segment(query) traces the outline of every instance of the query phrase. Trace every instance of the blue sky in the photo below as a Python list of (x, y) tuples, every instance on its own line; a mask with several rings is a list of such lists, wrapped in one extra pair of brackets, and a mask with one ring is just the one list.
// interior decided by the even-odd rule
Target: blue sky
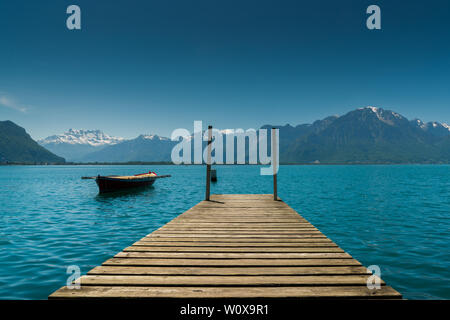
[[(192, 129), (194, 119), (219, 128), (253, 128), (265, 124), (301, 124), (335, 114), (339, 115), (362, 106), (373, 105), (397, 111), (407, 117), (450, 122), (450, 1), (396, 1), (362, 0), (318, 1), (212, 0), (118, 1), (90, 0), (28, 1), (0, 1), (0, 120), (11, 120), (24, 127), (36, 139), (63, 132), (70, 128), (101, 129), (107, 133), (130, 138), (142, 133), (155, 133), (168, 136), (177, 127)], [(82, 12), (82, 31), (69, 31), (66, 27), (66, 7), (71, 4), (80, 5)], [(365, 27), (366, 9), (371, 4), (380, 5), (382, 15), (382, 30), (370, 31)]]

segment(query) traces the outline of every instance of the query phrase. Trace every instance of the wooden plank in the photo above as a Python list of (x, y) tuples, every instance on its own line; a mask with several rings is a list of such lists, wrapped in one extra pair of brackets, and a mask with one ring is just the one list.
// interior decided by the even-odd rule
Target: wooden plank
[(288, 205), (281, 201), (275, 201), (272, 199), (223, 199), (225, 198), (220, 199), (216, 198), (217, 199), (211, 199), (211, 201), (202, 201), (198, 203), (195, 207), (197, 207), (203, 205), (221, 205), (233, 203), (252, 203), (257, 205), (263, 203), (271, 203), (278, 206), (290, 208)]
[(130, 266), (98, 266), (87, 273), (90, 274), (100, 274), (119, 275), (237, 275), (258, 275), (262, 276), (271, 275), (353, 275), (370, 274), (364, 266), (329, 266), (323, 267), (313, 266), (299, 267), (295, 266), (287, 267), (280, 266), (270, 267), (230, 267), (226, 268), (220, 267), (180, 267), (166, 266), (162, 267)]
[(179, 225), (177, 226), (173, 225), (165, 226), (158, 229), (154, 232), (161, 231), (181, 231), (188, 232), (193, 230), (198, 231), (259, 231), (316, 231), (320, 231), (312, 225), (296, 226), (274, 227), (270, 226), (248, 227), (240, 226), (242, 227), (222, 226), (216, 226), (212, 227), (199, 226), (195, 227), (191, 225), (192, 226), (187, 226)]
[(206, 216), (210, 218), (219, 217), (236, 216), (240, 216), (241, 219), (243, 214), (245, 214), (245, 216), (254, 217), (262, 216), (265, 217), (273, 216), (277, 217), (283, 216), (303, 220), (305, 219), (298, 215), (295, 211), (282, 209), (278, 209), (274, 210), (269, 208), (265, 210), (263, 209), (257, 209), (251, 210), (251, 208), (238, 208), (231, 210), (232, 209), (210, 208), (200, 208), (193, 211), (187, 212), (174, 219), (178, 219), (191, 217), (198, 216)]
[(187, 230), (168, 230), (162, 229), (156, 231), (151, 234), (154, 235), (184, 235), (182, 236), (191, 235), (208, 235), (212, 236), (221, 235), (221, 234), (230, 236), (239, 235), (268, 235), (266, 236), (275, 235), (281, 236), (288, 235), (324, 235), (319, 231), (314, 229), (298, 230)]
[(218, 222), (223, 223), (260, 223), (258, 224), (265, 223), (295, 223), (300, 220), (293, 218), (278, 218), (280, 219), (272, 218), (241, 218), (237, 217), (233, 218), (211, 218), (213, 217), (207, 218), (194, 217), (187, 219), (176, 219), (173, 221), (178, 222), (201, 223), (206, 221), (214, 223)]
[(133, 244), (133, 246), (160, 246), (171, 247), (175, 246), (180, 247), (190, 247), (194, 246), (199, 248), (206, 247), (214, 248), (216, 247), (253, 248), (270, 248), (274, 247), (281, 248), (294, 248), (317, 247), (339, 247), (329, 239), (319, 239), (321, 240), (315, 239), (313, 243), (309, 240), (300, 240), (296, 242), (277, 242), (273, 243), (269, 242), (261, 242), (257, 243), (251, 242), (230, 242), (225, 239), (221, 243), (220, 241), (212, 242), (202, 241), (204, 242), (182, 241), (165, 241), (165, 242), (153, 240), (148, 240), (144, 239)]
[(243, 224), (247, 222), (251, 222), (255, 223), (260, 222), (261, 224), (265, 224), (270, 222), (275, 224), (280, 223), (284, 224), (288, 223), (292, 224), (307, 223), (307, 221), (294, 217), (290, 217), (286, 216), (280, 217), (273, 216), (273, 215), (265, 217), (259, 216), (250, 216), (242, 217), (242, 213), (241, 215), (221, 217), (221, 216), (210, 217), (202, 216), (197, 216), (197, 215), (190, 217), (177, 218), (172, 221), (172, 223), (197, 223), (195, 222), (212, 223), (219, 222), (224, 224), (227, 223), (238, 223)]
[(292, 214), (269, 214), (265, 215), (261, 214), (253, 214), (238, 213), (234, 214), (215, 214), (212, 216), (208, 214), (192, 214), (188, 216), (181, 216), (173, 220), (175, 221), (179, 221), (183, 220), (184, 221), (192, 219), (196, 220), (203, 219), (225, 221), (233, 219), (237, 219), (241, 220), (243, 218), (242, 215), (245, 214), (246, 219), (251, 220), (249, 219), (277, 220), (275, 219), (287, 220), (291, 220), (295, 222), (300, 222), (298, 221), (306, 222), (304, 219), (298, 218)]
[[(219, 275), (213, 276), (178, 276), (172, 275), (168, 276), (128, 275), (87, 275), (80, 278), (80, 285), (103, 286), (340, 286), (344, 285), (359, 286), (366, 286), (368, 280), (371, 275), (326, 275), (316, 276), (312, 275), (302, 276), (291, 275), (287, 276), (280, 275), (276, 276), (223, 276)], [(385, 285), (384, 281), (378, 278), (381, 285)]]
[(283, 202), (273, 201), (263, 199), (259, 200), (240, 199), (240, 200), (229, 201), (225, 200), (221, 200), (203, 201), (198, 204), (197, 203), (197, 207), (227, 207), (231, 208), (251, 205), (252, 209), (253, 208), (263, 207), (263, 204), (271, 205), (271, 207), (280, 208), (284, 208), (287, 206)]
[(124, 249), (123, 252), (273, 252), (282, 253), (287, 252), (291, 253), (300, 252), (304, 253), (309, 252), (344, 252), (341, 248), (337, 247), (277, 247), (263, 247), (265, 248), (257, 247), (210, 247), (188, 246), (181, 247), (177, 246), (173, 247), (153, 246), (144, 246), (134, 245)]
[(274, 244), (274, 245), (291, 243), (294, 245), (304, 243), (332, 243), (331, 239), (325, 238), (294, 238), (296, 239), (286, 238), (277, 239), (269, 238), (258, 238), (257, 242), (253, 241), (255, 239), (241, 238), (201, 238), (167, 238), (155, 237), (147, 236), (139, 241), (146, 242), (153, 242), (151, 241), (160, 242), (191, 242), (191, 246), (194, 241), (196, 245), (201, 245), (200, 242), (217, 243), (241, 243), (257, 245), (270, 245), (270, 243)]
[(193, 214), (205, 214), (209, 212), (216, 214), (223, 214), (227, 213), (234, 214), (238, 213), (261, 214), (279, 214), (283, 213), (288, 214), (295, 215), (301, 218), (301, 217), (296, 211), (291, 208), (282, 206), (275, 206), (267, 205), (265, 208), (265, 203), (262, 203), (258, 206), (254, 206), (250, 202), (244, 203), (239, 203), (242, 205), (238, 207), (236, 202), (234, 207), (228, 207), (227, 204), (216, 206), (207, 205), (203, 206), (195, 207), (186, 211), (181, 215), (186, 216)]
[(275, 230), (284, 229), (306, 229), (310, 228), (317, 229), (314, 225), (307, 223), (274, 223), (270, 224), (266, 223), (254, 224), (251, 225), (235, 223), (224, 223), (216, 224), (212, 222), (205, 222), (197, 224), (192, 223), (188, 222), (183, 223), (181, 222), (173, 222), (159, 228), (158, 230), (165, 229), (180, 229), (184, 230), (193, 229), (197, 230), (204, 229), (210, 230), (221, 229), (249, 229), (253, 230), (262, 229), (277, 229)]
[[(300, 216), (296, 211), (289, 207), (281, 205), (263, 207), (268, 202), (261, 202), (257, 205), (253, 206), (251, 202), (232, 202), (236, 205), (232, 207), (227, 207), (228, 203), (222, 203), (214, 205), (212, 202), (204, 206), (199, 205), (192, 208), (188, 210), (183, 213), (184, 215), (188, 215), (192, 213), (205, 213), (209, 211), (216, 213), (223, 213), (227, 212), (234, 213), (238, 212), (259, 213), (265, 214), (270, 213), (289, 213), (296, 214)], [(239, 204), (242, 206), (237, 206)], [(273, 204), (273, 202), (270, 203)]]
[(253, 200), (272, 200), (272, 194), (214, 194), (212, 195), (211, 196), (211, 200), (221, 200), (225, 199), (229, 201), (238, 201), (242, 199)]
[(202, 258), (209, 259), (298, 259), (305, 258), (309, 259), (318, 258), (323, 258), (327, 259), (336, 258), (352, 258), (348, 253), (325, 252), (325, 253), (310, 252), (304, 253), (249, 253), (245, 252), (233, 253), (227, 253), (219, 252), (221, 253), (209, 252), (206, 253), (202, 252), (195, 253), (189, 252), (120, 252), (113, 257), (118, 258), (171, 258), (202, 259)]
[(249, 209), (254, 210), (261, 210), (263, 204), (270, 204), (275, 205), (270, 208), (272, 208), (295, 211), (295, 210), (290, 207), (286, 204), (280, 201), (276, 202), (272, 200), (263, 200), (265, 199), (257, 200), (248, 200), (242, 199), (244, 200), (212, 200), (208, 202), (206, 201), (201, 202), (194, 207), (190, 208), (185, 212), (194, 211), (198, 209), (204, 208), (205, 205), (212, 206), (219, 209), (228, 209), (232, 210), (234, 208), (240, 208), (238, 207), (227, 207), (228, 204), (244, 205), (255, 204)]
[[(228, 212), (232, 213), (235, 212), (242, 212), (244, 211), (250, 213), (261, 213), (263, 214), (275, 212), (294, 213), (300, 215), (296, 211), (288, 206), (281, 205), (277, 205), (276, 207), (271, 206), (267, 207), (263, 207), (263, 203), (264, 204), (268, 202), (259, 202), (259, 206), (255, 206), (247, 207), (249, 206), (241, 207), (227, 207), (225, 203), (221, 203), (213, 207), (196, 206), (188, 210), (183, 213), (185, 215), (195, 212), (202, 212), (204, 213), (208, 211), (215, 212), (223, 213)], [(236, 204), (244, 204), (244, 202), (233, 202)], [(246, 202), (245, 205), (251, 204), (251, 202)]]
[(107, 266), (123, 265), (132, 266), (358, 266), (361, 264), (353, 259), (269, 259), (190, 259), (185, 259), (167, 258), (163, 259), (129, 258), (111, 258), (103, 263), (102, 265)]
[(292, 228), (296, 229), (303, 228), (315, 228), (313, 225), (309, 224), (294, 223), (290, 221), (284, 222), (279, 220), (275, 222), (275, 221), (260, 220), (258, 221), (248, 221), (241, 223), (236, 222), (236, 220), (228, 222), (222, 221), (221, 222), (212, 220), (203, 219), (201, 220), (178, 221), (171, 223), (166, 226), (162, 227), (158, 230), (165, 228), (196, 228), (207, 228), (213, 230), (219, 228), (243, 228), (250, 229), (261, 228), (265, 229), (270, 228)]
[[(205, 229), (209, 230), (224, 229), (249, 229), (253, 230), (264, 229), (295, 229), (316, 228), (309, 224), (295, 224), (265, 223), (244, 224), (230, 223), (218, 223), (204, 222), (199, 224), (191, 223), (171, 223), (167, 225), (167, 228), (180, 229)], [(164, 227), (162, 227), (157, 230), (160, 230)]]
[(246, 215), (260, 215), (264, 216), (275, 215), (281, 215), (283, 214), (289, 217), (294, 217), (299, 219), (303, 219), (299, 214), (294, 211), (290, 209), (282, 208), (276, 208), (272, 207), (264, 208), (263, 206), (260, 208), (255, 208), (239, 207), (231, 208), (227, 209), (218, 207), (201, 207), (195, 210), (187, 211), (176, 218), (183, 218), (196, 215), (207, 215), (211, 212), (210, 217), (221, 216), (245, 214)]
[[(181, 224), (190, 223), (190, 224), (199, 222), (200, 223), (219, 223), (223, 224), (234, 223), (244, 224), (249, 223), (262, 224), (266, 224), (270, 223), (275, 224), (287, 224), (298, 225), (302, 224), (312, 225), (294, 217), (289, 217), (279, 218), (271, 216), (267, 217), (242, 217), (237, 216), (233, 217), (231, 216), (223, 217), (210, 217), (194, 216), (189, 218), (177, 218), (173, 220), (171, 224)], [(249, 225), (253, 227), (253, 224)]]
[(197, 215), (190, 217), (182, 217), (174, 219), (173, 222), (182, 223), (195, 223), (196, 221), (203, 222), (212, 222), (233, 223), (240, 222), (238, 223), (254, 222), (269, 223), (267, 222), (278, 223), (290, 223), (307, 222), (298, 218), (294, 217), (285, 216), (279, 217), (273, 216), (273, 215), (265, 217), (261, 216), (246, 216), (245, 218), (238, 216), (240, 215), (223, 217), (219, 216), (210, 217), (204, 216), (198, 216)]
[(272, 232), (276, 231), (283, 232), (294, 232), (299, 231), (297, 232), (312, 231), (318, 231), (315, 227), (299, 228), (243, 228), (228, 228), (224, 227), (220, 228), (221, 227), (213, 228), (197, 228), (189, 227), (187, 228), (162, 228), (157, 230), (157, 232), (171, 232), (182, 233), (180, 232), (188, 233), (192, 231), (201, 232), (222, 232), (227, 231), (236, 232), (240, 231), (241, 232)]
[(221, 216), (225, 217), (229, 215), (241, 215), (243, 214), (251, 216), (262, 215), (260, 216), (281, 215), (285, 215), (289, 217), (294, 217), (302, 220), (305, 219), (296, 212), (291, 209), (281, 208), (243, 208), (216, 208), (207, 207), (203, 208), (195, 208), (195, 210), (191, 209), (191, 210), (184, 213), (175, 218), (175, 219), (198, 215), (209, 215), (210, 217)]
[(219, 223), (213, 222), (203, 222), (199, 223), (187, 222), (171, 222), (166, 225), (168, 227), (189, 227), (189, 228), (197, 226), (200, 228), (211, 228), (218, 227), (216, 228), (229, 227), (252, 228), (288, 228), (292, 227), (293, 228), (297, 227), (312, 226), (311, 224), (307, 223), (263, 223), (265, 222), (248, 224), (244, 223), (237, 223), (217, 222)]
[(257, 239), (264, 239), (264, 238), (272, 240), (277, 241), (277, 239), (284, 239), (293, 240), (303, 238), (325, 238), (324, 234), (312, 234), (280, 235), (273, 234), (269, 235), (265, 234), (255, 235), (248, 235), (242, 234), (238, 235), (234, 234), (192, 234), (188, 233), (184, 234), (167, 234), (153, 233), (145, 238), (159, 238), (157, 239), (164, 238), (178, 238), (183, 239), (190, 238), (203, 239), (201, 238), (209, 239), (227, 238), (227, 240), (231, 236), (235, 239), (242, 239), (246, 238)]
[(273, 203), (249, 202), (251, 201), (243, 202), (237, 202), (233, 201), (233, 202), (222, 203), (218, 202), (208, 203), (200, 203), (198, 204), (198, 208), (221, 208), (225, 207), (232, 208), (277, 208), (283, 209), (284, 207), (285, 206), (278, 204), (280, 203)]
[(206, 231), (202, 231), (192, 230), (191, 233), (188, 231), (164, 230), (159, 230), (161, 231), (156, 231), (151, 234), (154, 235), (181, 235), (185, 236), (188, 235), (192, 236), (195, 235), (199, 235), (203, 236), (208, 235), (213, 237), (217, 235), (237, 236), (240, 235), (272, 235), (276, 236), (276, 235), (280, 236), (291, 235), (316, 235), (318, 234), (323, 236), (323, 234), (316, 230), (286, 231), (276, 231), (271, 230), (253, 231), (236, 231), (232, 230), (210, 231), (212, 230)]
[(271, 298), (358, 298), (379, 298), (383, 299), (394, 298), (401, 298), (400, 294), (389, 286), (383, 286), (379, 289), (371, 290), (364, 286), (348, 286), (290, 287), (172, 287), (168, 286), (156, 287), (127, 287), (114, 286), (110, 287), (106, 286), (83, 286), (78, 290), (72, 290), (64, 287), (49, 296), (50, 299), (71, 297), (72, 298), (161, 298)]

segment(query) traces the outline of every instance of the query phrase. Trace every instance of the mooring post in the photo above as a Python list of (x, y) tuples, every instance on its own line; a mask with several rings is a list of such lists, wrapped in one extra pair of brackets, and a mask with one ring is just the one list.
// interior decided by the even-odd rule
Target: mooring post
[(272, 128), (271, 143), (272, 147), (271, 148), (272, 161), (273, 173), (273, 183), (274, 201), (278, 201), (277, 192), (277, 164), (278, 158), (277, 160), (278, 151), (278, 147), (276, 141), (277, 141), (276, 136), (276, 128)]
[(206, 165), (207, 163), (206, 169), (207, 167), (206, 176), (206, 193), (205, 200), (208, 201), (210, 200), (210, 192), (211, 172), (211, 162), (212, 142), (212, 125), (208, 126), (208, 137), (207, 154), (207, 158)]

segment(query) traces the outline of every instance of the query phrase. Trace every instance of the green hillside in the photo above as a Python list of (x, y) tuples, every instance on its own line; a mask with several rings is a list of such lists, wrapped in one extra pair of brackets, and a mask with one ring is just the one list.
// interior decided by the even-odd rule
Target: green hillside
[(10, 121), (0, 121), (0, 163), (61, 163), (65, 162), (64, 158), (55, 155), (40, 145), (30, 137), (23, 128)]

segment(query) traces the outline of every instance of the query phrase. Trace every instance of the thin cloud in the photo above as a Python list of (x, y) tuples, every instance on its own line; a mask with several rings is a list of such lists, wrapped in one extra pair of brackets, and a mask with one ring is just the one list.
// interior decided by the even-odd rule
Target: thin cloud
[(28, 108), (24, 106), (19, 104), (13, 99), (5, 95), (0, 95), (0, 105), (4, 107), (5, 107), (19, 111), (23, 113), (27, 112)]

